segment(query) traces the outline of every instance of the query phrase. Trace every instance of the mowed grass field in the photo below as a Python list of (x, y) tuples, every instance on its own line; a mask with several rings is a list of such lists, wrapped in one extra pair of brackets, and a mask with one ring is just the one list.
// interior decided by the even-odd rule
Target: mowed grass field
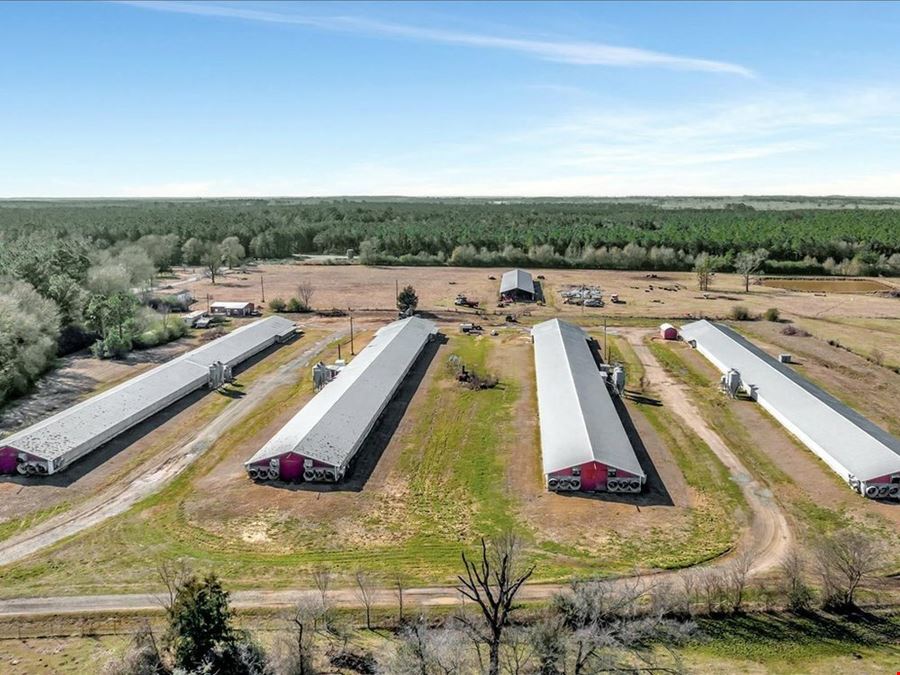
[[(226, 433), (195, 463), (160, 492), (125, 513), (0, 572), (3, 596), (151, 591), (156, 588), (155, 568), (163, 560), (180, 559), (200, 569), (214, 569), (233, 588), (277, 588), (310, 586), (312, 571), (326, 566), (341, 576), (336, 583), (349, 583), (352, 571), (363, 568), (385, 579), (400, 572), (410, 584), (452, 583), (459, 568), (460, 551), (476, 546), (478, 539), (510, 528), (522, 534), (539, 580), (614, 574), (635, 569), (674, 568), (692, 565), (728, 552), (738, 536), (745, 516), (740, 494), (712, 453), (688, 430), (681, 430), (666, 410), (656, 409), (644, 420), (639, 405), (630, 408), (638, 426), (648, 430), (660, 452), (669, 453), (685, 476), (684, 500), (671, 505), (612, 502), (600, 498), (551, 495), (543, 490), (539, 471), (511, 469), (520, 459), (533, 468), (539, 460), (538, 439), (526, 422), (536, 416), (530, 343), (521, 330), (508, 330), (495, 337), (463, 337), (446, 326), (447, 342), (436, 349), (416, 391), (399, 394), (406, 407), (369, 475), (347, 490), (326, 490), (251, 483), (240, 465), (313, 395), (308, 374), (279, 389), (242, 424)], [(500, 385), (493, 389), (474, 392), (459, 385), (446, 362), (453, 353), (476, 371), (499, 373)]]

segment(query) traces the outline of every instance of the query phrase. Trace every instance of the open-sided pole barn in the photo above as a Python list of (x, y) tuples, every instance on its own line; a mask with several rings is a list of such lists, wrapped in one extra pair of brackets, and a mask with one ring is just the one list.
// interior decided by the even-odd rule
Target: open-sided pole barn
[(343, 478), (352, 460), (428, 342), (432, 340), (438, 329), (433, 322), (415, 316), (389, 324), (377, 331), (373, 339), (352, 361), (258, 451), (245, 465), (251, 479), (266, 480), (337, 482)]
[(294, 323), (280, 317), (270, 317), (239, 328), (228, 334), (16, 433), (0, 441), (0, 473), (19, 473), (25, 475), (49, 475), (57, 472), (188, 394), (204, 386), (219, 387), (230, 369), (275, 343), (288, 339), (295, 331)]
[(537, 387), (543, 469), (549, 490), (640, 492), (645, 476), (614, 404), (607, 382), (598, 368), (588, 342), (588, 336), (580, 327), (557, 319), (535, 325), (532, 331)]
[(690, 323), (682, 327), (680, 335), (724, 373), (723, 382), (731, 394), (744, 390), (856, 490), (870, 498), (900, 498), (900, 440), (799, 375), (795, 370), (780, 362), (728, 327), (703, 320)]
[(526, 271), (519, 269), (515, 269), (506, 272), (502, 275), (500, 287), (500, 296), (503, 301), (534, 301), (536, 298), (536, 292), (532, 274)]

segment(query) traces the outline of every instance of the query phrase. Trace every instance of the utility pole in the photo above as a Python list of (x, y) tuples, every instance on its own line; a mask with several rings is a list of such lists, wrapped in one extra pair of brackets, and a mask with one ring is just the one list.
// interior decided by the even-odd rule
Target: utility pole
[(265, 304), (265, 299), (264, 278), (262, 271), (260, 274), (261, 296), (261, 302)]
[(206, 295), (207, 313), (211, 312), (210, 311), (210, 303), (211, 297), (208, 292)]
[(607, 320), (604, 316), (604, 358), (606, 363), (610, 363), (609, 358), (608, 350), (607, 327)]
[(399, 310), (399, 281), (395, 279), (395, 304), (398, 308)]
[(337, 344), (338, 353), (337, 358), (339, 361), (341, 358), (341, 344), (340, 339), (338, 339)]
[(354, 346), (354, 339), (353, 320), (352, 309), (348, 308), (348, 310), (350, 317), (350, 336), (351, 356), (355, 355)]

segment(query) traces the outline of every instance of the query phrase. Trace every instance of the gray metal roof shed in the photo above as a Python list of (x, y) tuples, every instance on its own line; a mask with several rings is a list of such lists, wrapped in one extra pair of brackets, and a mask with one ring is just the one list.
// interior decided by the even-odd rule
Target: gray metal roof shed
[(780, 362), (728, 327), (703, 320), (684, 325), (680, 331), (684, 339), (695, 344), (697, 349), (724, 373), (733, 368), (740, 372), (742, 383), (750, 385), (756, 400), (835, 471), (848, 480), (852, 476), (863, 482), (900, 472), (900, 441), (837, 399), (811, 383), (790, 367)]
[(387, 325), (378, 330), (372, 340), (354, 359), (259, 450), (244, 464), (248, 467), (292, 452), (337, 468), (343, 473), (425, 346), (438, 329), (434, 322), (416, 317), (410, 317)]
[(281, 317), (271, 317), (244, 326), (226, 335), (11, 435), (0, 441), (0, 447), (10, 447), (47, 462), (48, 474), (56, 472), (186, 395), (206, 384), (210, 365), (218, 361), (232, 367), (293, 333), (295, 328), (293, 323)]
[(588, 334), (580, 327), (558, 319), (553, 319), (533, 326), (532, 331), (536, 372), (543, 469), (546, 474), (595, 461), (641, 477), (645, 476), (587, 342)]
[(506, 272), (502, 275), (500, 287), (500, 294), (516, 291), (520, 291), (532, 295), (536, 294), (533, 279), (531, 273), (521, 269), (515, 269)]

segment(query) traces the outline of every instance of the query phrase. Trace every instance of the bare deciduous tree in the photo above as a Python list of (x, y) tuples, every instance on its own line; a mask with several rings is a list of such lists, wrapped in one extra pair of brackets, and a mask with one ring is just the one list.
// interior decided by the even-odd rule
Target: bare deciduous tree
[(804, 576), (805, 566), (805, 561), (798, 551), (792, 549), (779, 565), (781, 579), (789, 608), (795, 611), (805, 611), (812, 605), (812, 591), (807, 584)]
[(463, 673), (473, 672), (470, 653), (465, 647), (466, 637), (459, 631), (445, 628), (431, 628), (425, 618), (421, 616), (406, 624), (399, 634), (399, 643), (385, 665), (385, 671), (395, 675), (457, 675)]
[[(503, 670), (511, 675), (523, 675), (534, 672), (531, 665), (540, 651), (539, 645), (541, 641), (538, 631), (543, 622), (539, 622), (536, 626), (529, 628), (517, 626), (509, 628), (505, 633), (503, 648), (501, 652), (501, 659)], [(543, 674), (543, 670), (538, 671)]]
[(874, 577), (877, 571), (886, 564), (887, 548), (881, 540), (857, 529), (846, 528), (820, 540), (816, 550), (816, 559), (823, 586), (823, 599), (826, 606), (839, 609), (855, 607), (855, 595), (859, 588)]
[(156, 675), (167, 672), (156, 639), (149, 621), (145, 621), (135, 633), (126, 649), (105, 665), (101, 672), (105, 675)]
[(329, 629), (329, 618), (328, 591), (334, 576), (332, 571), (328, 567), (320, 566), (314, 569), (312, 574), (315, 586), (319, 593), (322, 611), (321, 614), (324, 628)]
[(743, 251), (738, 253), (734, 260), (734, 269), (743, 279), (745, 288), (745, 292), (749, 292), (750, 277), (759, 270), (768, 258), (769, 252), (765, 249), (760, 248), (755, 251)]
[(322, 609), (317, 600), (310, 598), (299, 601), (286, 618), (290, 627), (290, 632), (281, 642), (277, 643), (273, 659), (276, 672), (288, 675), (313, 675), (316, 671), (314, 667), (316, 627), (322, 616)]
[(488, 675), (498, 675), (500, 666), (499, 659), (504, 630), (508, 624), (510, 615), (515, 609), (515, 598), (521, 587), (533, 573), (534, 566), (523, 566), (521, 562), (521, 544), (517, 536), (511, 533), (506, 533), (487, 542), (482, 537), (480, 561), (470, 561), (464, 552), (461, 557), (466, 573), (458, 577), (460, 583), (457, 588), (461, 595), (475, 603), (481, 613), (481, 621), (476, 621), (466, 614), (458, 618), (470, 631), (488, 646), (489, 658)]
[(401, 571), (398, 570), (393, 576), (393, 586), (397, 595), (398, 600), (399, 614), (398, 620), (401, 624), (405, 621), (404, 612), (404, 592), (407, 586), (407, 580), (405, 574)]
[(618, 672), (677, 672), (679, 667), (674, 649), (660, 652), (651, 648), (650, 644), (661, 641), (666, 644), (675, 645), (693, 630), (693, 623), (670, 620), (660, 608), (664, 602), (644, 602), (656, 589), (636, 579), (611, 582), (590, 582), (574, 584), (570, 592), (555, 599), (554, 605), (564, 618), (564, 623), (569, 632), (566, 638), (566, 671), (577, 675), (609, 671)]
[(164, 589), (164, 594), (160, 597), (156, 599), (167, 612), (173, 607), (178, 589), (191, 574), (190, 567), (182, 560), (164, 560), (156, 565), (157, 575)]
[(361, 570), (357, 570), (354, 575), (355, 582), (357, 586), (357, 596), (364, 606), (366, 627), (369, 631), (372, 629), (371, 619), (372, 597), (373, 585), (372, 580), (367, 573)]
[(726, 579), (727, 571), (715, 568), (704, 570), (698, 578), (698, 591), (705, 605), (706, 613), (710, 615), (718, 613), (722, 610), (725, 597)]
[(725, 571), (725, 580), (726, 592), (729, 598), (730, 609), (734, 614), (742, 611), (749, 574), (753, 561), (753, 556), (749, 551), (741, 554), (729, 564)]
[(311, 310), (311, 300), (314, 294), (314, 288), (311, 282), (304, 280), (299, 283), (297, 287), (297, 296), (304, 310)]

